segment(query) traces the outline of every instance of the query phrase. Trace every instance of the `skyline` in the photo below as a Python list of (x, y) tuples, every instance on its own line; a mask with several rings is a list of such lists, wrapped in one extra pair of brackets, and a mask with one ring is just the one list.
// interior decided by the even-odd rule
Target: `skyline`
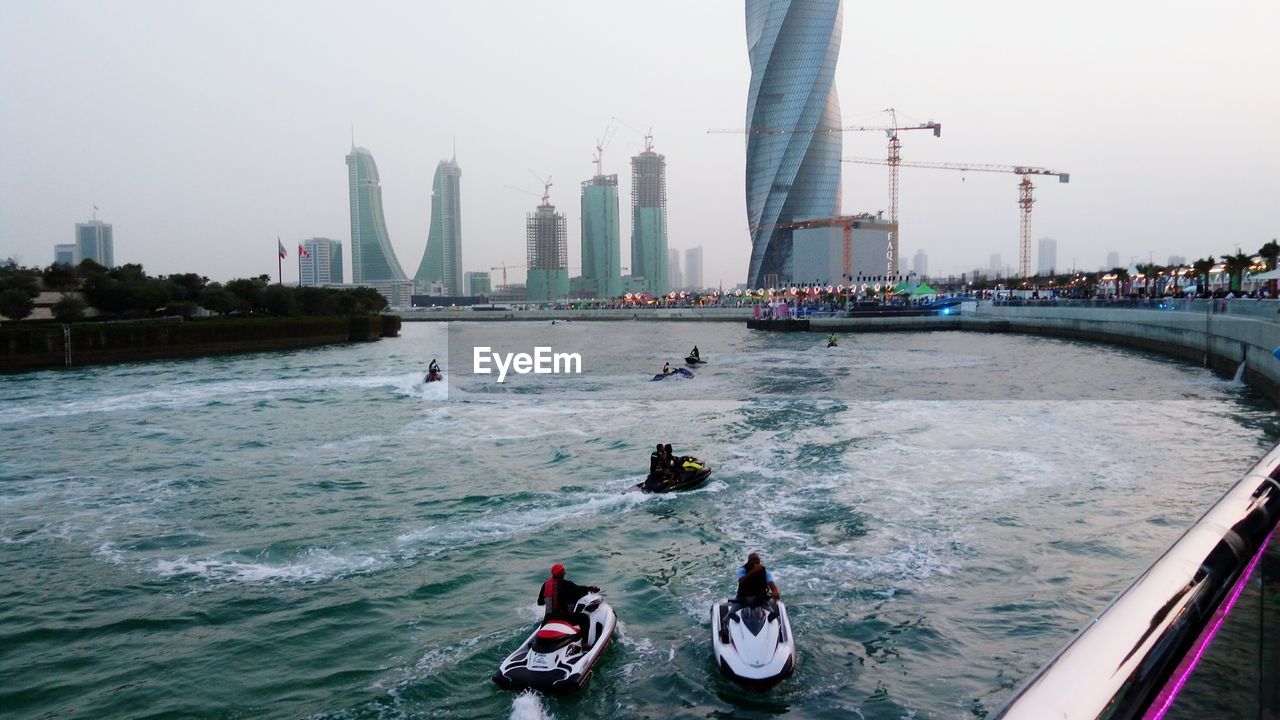
[[(750, 249), (743, 196), (745, 139), (705, 134), (708, 128), (741, 126), (750, 76), (740, 3), (649, 3), (643, 13), (577, 1), (535, 8), (508, 2), (485, 8), (386, 3), (369, 9), (344, 6), (132, 3), (117, 5), (54, 2), (0, 7), (1, 150), (7, 165), (27, 171), (0, 179), (0, 254), (43, 266), (96, 204), (121, 234), (116, 262), (140, 262), (152, 273), (196, 271), (218, 280), (273, 272), (275, 238), (331, 237), (350, 243), (345, 180), (334, 160), (354, 140), (379, 158), (391, 244), (400, 258), (420, 258), (428, 235), (432, 173), (454, 146), (469, 178), (461, 209), (468, 219), (463, 272), (520, 262), (529, 198), (502, 186), (531, 186), (528, 169), (556, 179), (554, 193), (568, 209), (568, 189), (591, 177), (593, 141), (614, 116), (654, 135), (654, 150), (667, 157), (670, 248), (704, 247), (706, 285), (742, 283)], [(1057, 238), (1059, 265), (1099, 268), (1110, 250), (1124, 259), (1252, 251), (1280, 232), (1279, 186), (1270, 171), (1280, 160), (1280, 142), (1268, 130), (1280, 102), (1272, 88), (1280, 60), (1266, 30), (1280, 25), (1280, 5), (1243, 1), (1215, 11), (1184, 3), (1114, 7), (1096, 1), (1034, 12), (1007, 1), (962, 8), (922, 1), (908, 7), (846, 6), (844, 42), (835, 79), (847, 124), (883, 124), (882, 108), (894, 105), (905, 120), (945, 123), (941, 139), (903, 138), (903, 160), (1040, 165), (1072, 172), (1071, 185), (1038, 184), (1031, 234)], [(902, 169), (903, 257), (923, 248), (937, 274), (969, 271), (992, 253), (1017, 257), (1016, 177)], [(843, 213), (887, 211), (887, 174), (882, 167), (843, 167)], [(604, 153), (604, 174), (622, 174), (644, 140), (625, 126)], [(881, 156), (885, 139), (876, 133), (846, 133), (844, 156)], [(568, 249), (576, 256), (581, 242), (578, 218), (570, 216)], [(374, 49), (354, 57), (340, 49), (351, 43)]]

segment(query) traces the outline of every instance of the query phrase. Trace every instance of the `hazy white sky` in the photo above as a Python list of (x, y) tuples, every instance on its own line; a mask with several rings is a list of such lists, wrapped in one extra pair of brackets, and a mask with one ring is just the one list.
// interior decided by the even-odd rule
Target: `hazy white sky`
[[(552, 199), (569, 217), (571, 267), (579, 257), (579, 183), (591, 175), (593, 144), (614, 115), (654, 134), (656, 150), (668, 156), (669, 240), (672, 248), (705, 247), (705, 282), (729, 286), (744, 280), (750, 251), (743, 197), (744, 139), (705, 131), (743, 124), (748, 79), (743, 3), (731, 0), (651, 0), (270, 2), (0, 0), (0, 255), (44, 266), (97, 204), (100, 218), (114, 224), (117, 262), (140, 262), (152, 273), (196, 271), (217, 280), (275, 271), (275, 237), (290, 249), (284, 279), (297, 278), (293, 255), (300, 238), (324, 235), (350, 244), (345, 156), (352, 140), (370, 149), (380, 167), (389, 232), (403, 268), (412, 275), (425, 249), (433, 169), (456, 143), (462, 178), (464, 269), (524, 263), (524, 216), (538, 201), (505, 185), (541, 190), (529, 170), (553, 178)], [(903, 159), (1037, 165), (1071, 172), (1071, 184), (1038, 181), (1032, 236), (1058, 239), (1059, 267), (1097, 268), (1112, 249), (1125, 260), (1254, 250), (1280, 233), (1280, 6), (1276, 0), (1074, 2), (902, 0), (846, 3), (837, 83), (846, 124), (879, 124), (879, 110), (893, 105), (909, 119), (942, 121), (943, 137), (905, 133)], [(903, 169), (900, 210), (904, 261), (923, 247), (934, 272), (958, 272), (985, 265), (993, 252), (1016, 265), (1019, 224), (1015, 175)], [(845, 164), (844, 211), (887, 210), (886, 168)], [(629, 258), (629, 157), (642, 147), (640, 135), (623, 127), (605, 153), (605, 170), (622, 176), (623, 258)], [(845, 156), (882, 156), (881, 134), (845, 134)]]

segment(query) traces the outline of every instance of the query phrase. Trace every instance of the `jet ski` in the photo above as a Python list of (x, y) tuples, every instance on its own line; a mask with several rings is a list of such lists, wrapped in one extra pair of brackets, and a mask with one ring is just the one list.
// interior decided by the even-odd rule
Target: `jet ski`
[(699, 356), (690, 355), (685, 358), (686, 364), (693, 366), (701, 364), (706, 364), (707, 360), (704, 359)]
[(777, 600), (745, 602), (734, 599), (713, 605), (711, 612), (712, 651), (715, 661), (723, 675), (748, 687), (767, 688), (789, 676), (794, 670), (796, 659), (795, 643), (785, 605)]
[(829, 348), (836, 347), (838, 346), (836, 342), (834, 341), (829, 341), (826, 347)]
[(440, 382), (444, 380), (442, 373), (435, 372), (433, 373), (428, 373), (425, 378), (424, 383)]
[(633, 487), (647, 493), (663, 493), (694, 488), (701, 484), (711, 474), (711, 468), (696, 457), (690, 456), (679, 457), (680, 477), (675, 479), (666, 476), (651, 474), (642, 482)]
[(653, 376), (652, 381), (660, 381), (672, 377), (693, 378), (695, 373), (685, 368), (673, 368), (668, 375), (660, 373)]
[(584, 595), (575, 605), (574, 612), (588, 615), (590, 622), (586, 629), (588, 644), (585, 651), (582, 647), (580, 628), (565, 621), (555, 619), (542, 621), (518, 649), (503, 660), (492, 679), (501, 687), (512, 690), (532, 689), (552, 693), (578, 690), (585, 685), (602, 654), (608, 646), (617, 623), (614, 610), (595, 592)]

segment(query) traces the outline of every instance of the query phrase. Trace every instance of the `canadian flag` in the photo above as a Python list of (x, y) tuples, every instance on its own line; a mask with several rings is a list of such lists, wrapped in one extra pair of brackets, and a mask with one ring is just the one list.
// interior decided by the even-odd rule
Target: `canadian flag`
[(298, 251), (298, 255), (300, 259), (305, 259), (310, 257), (310, 252), (299, 242)]

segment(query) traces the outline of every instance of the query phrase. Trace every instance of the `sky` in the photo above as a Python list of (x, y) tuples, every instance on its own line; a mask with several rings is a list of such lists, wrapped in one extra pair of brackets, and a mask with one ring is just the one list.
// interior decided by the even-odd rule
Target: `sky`
[[(624, 267), (629, 259), (629, 162), (651, 127), (655, 150), (667, 156), (670, 248), (704, 247), (704, 284), (729, 287), (745, 281), (750, 248), (744, 200), (745, 137), (706, 131), (743, 126), (749, 78), (743, 3), (730, 0), (391, 1), (0, 0), (0, 254), (34, 266), (53, 262), (53, 244), (71, 242), (75, 223), (96, 215), (114, 226), (116, 261), (141, 263), (153, 275), (194, 271), (216, 280), (276, 272), (276, 237), (290, 250), (283, 279), (297, 279), (297, 241), (316, 236), (342, 240), (351, 255), (346, 156), (353, 141), (371, 150), (379, 166), (389, 235), (404, 270), (412, 276), (426, 247), (434, 166), (455, 152), (462, 171), (463, 269), (524, 264), (524, 220), (550, 176), (552, 202), (568, 215), (571, 275), (580, 261), (580, 183), (592, 176), (595, 141), (611, 126), (617, 129), (604, 154), (604, 172), (620, 174)], [(893, 106), (903, 121), (941, 121), (943, 136), (903, 133), (903, 160), (1033, 166), (1070, 172), (1070, 184), (1037, 178), (1031, 240), (1056, 238), (1059, 270), (1099, 268), (1112, 250), (1126, 263), (1254, 250), (1280, 234), (1280, 1), (1263, 0), (1030, 3), (1023, 0), (846, 2), (837, 84), (845, 125), (880, 125)], [(905, 263), (922, 248), (935, 275), (985, 268), (994, 254), (1016, 267), (1020, 224), (1016, 175), (903, 168), (900, 193), (901, 254)], [(844, 164), (843, 212), (888, 210), (886, 167)], [(882, 133), (845, 133), (844, 156), (883, 157)]]

